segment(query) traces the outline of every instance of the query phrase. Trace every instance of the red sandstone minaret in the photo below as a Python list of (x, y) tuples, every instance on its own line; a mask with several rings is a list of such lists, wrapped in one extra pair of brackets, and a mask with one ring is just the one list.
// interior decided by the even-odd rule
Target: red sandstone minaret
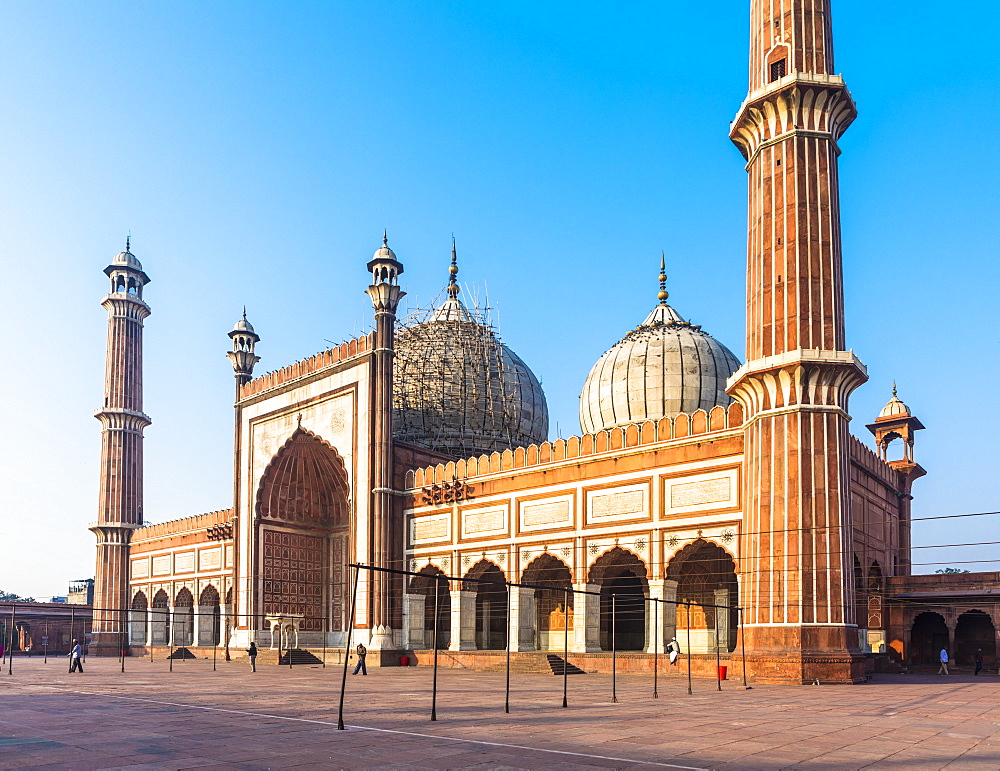
[[(370, 563), (378, 567), (399, 568), (402, 558), (400, 512), (392, 485), (393, 441), (392, 428), (392, 399), (396, 313), (399, 302), (405, 294), (398, 285), (398, 277), (403, 271), (403, 266), (389, 247), (384, 233), (382, 245), (367, 264), (373, 282), (366, 291), (373, 304), (376, 325), (371, 394), (372, 446), (371, 538)], [(388, 651), (399, 648), (402, 642), (392, 630), (401, 628), (401, 609), (393, 605), (393, 597), (401, 594), (402, 588), (394, 575), (371, 571), (370, 576), (370, 648), (376, 651)]]
[(93, 636), (90, 651), (97, 654), (117, 653), (120, 646), (120, 624), (124, 619), (129, 581), (129, 545), (132, 531), (143, 524), (143, 431), (152, 421), (142, 412), (142, 339), (143, 321), (151, 312), (142, 298), (143, 288), (150, 280), (135, 257), (127, 240), (126, 250), (118, 254), (104, 272), (110, 277), (111, 289), (101, 304), (109, 313), (104, 404), (94, 415), (102, 423), (102, 448), (98, 520), (90, 528), (97, 536), (97, 559), (94, 603)]
[(752, 0), (749, 93), (732, 125), (731, 138), (745, 156), (749, 175), (747, 363), (730, 378), (729, 392), (746, 411), (741, 596), (746, 651), (757, 676), (779, 680), (849, 682), (863, 678), (854, 615), (853, 582), (849, 579), (852, 556), (848, 397), (868, 377), (862, 364), (845, 346), (838, 182), (838, 139), (856, 116), (854, 101), (834, 68), (829, 0)]

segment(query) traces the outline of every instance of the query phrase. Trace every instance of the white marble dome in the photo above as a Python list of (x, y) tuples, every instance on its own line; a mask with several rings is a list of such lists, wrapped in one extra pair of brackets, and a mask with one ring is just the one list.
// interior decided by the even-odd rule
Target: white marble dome
[(732, 403), (725, 390), (727, 378), (740, 367), (740, 362), (730, 350), (696, 325), (685, 320), (665, 302), (666, 293), (661, 286), (660, 303), (639, 326), (604, 354), (593, 367), (584, 385), (580, 399), (580, 417), (582, 432), (591, 433), (617, 426), (665, 417)]

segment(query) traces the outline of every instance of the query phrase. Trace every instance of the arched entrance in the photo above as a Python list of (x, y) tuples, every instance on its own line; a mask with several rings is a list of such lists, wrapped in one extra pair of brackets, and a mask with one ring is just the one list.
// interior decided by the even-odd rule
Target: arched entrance
[(480, 580), (464, 582), (464, 590), (476, 592), (476, 647), (481, 650), (496, 650), (505, 649), (507, 645), (508, 623), (506, 578), (498, 566), (486, 560), (481, 560), (468, 571), (466, 577)]
[[(344, 628), (347, 548), (349, 479), (343, 461), (331, 445), (300, 427), (288, 439), (265, 469), (257, 494), (259, 587), (261, 602), (258, 608), (259, 617), (293, 615), (303, 617), (299, 627), (303, 632), (340, 631)], [(319, 643), (318, 639), (303, 641), (306, 645)], [(333, 592), (324, 591), (329, 584)]]
[(635, 554), (619, 547), (614, 547), (596, 560), (589, 572), (589, 582), (601, 586), (600, 609), (600, 645), (603, 650), (611, 650), (613, 645), (618, 650), (643, 650), (645, 646), (647, 575), (645, 564)]
[(194, 602), (192, 593), (185, 587), (177, 593), (174, 604), (173, 623), (173, 644), (177, 646), (188, 646), (193, 644), (194, 620)]
[(574, 598), (572, 591), (572, 577), (569, 567), (561, 560), (549, 554), (545, 553), (533, 560), (522, 573), (521, 582), (541, 586), (534, 590), (536, 645), (539, 650), (562, 650), (565, 642), (565, 633), (568, 629), (572, 638)]
[(199, 599), (198, 618), (198, 645), (218, 645), (221, 639), (221, 612), (219, 592), (211, 583), (202, 592)]
[(955, 631), (954, 656), (955, 663), (961, 666), (974, 666), (974, 657), (977, 649), (982, 649), (984, 668), (991, 669), (996, 668), (996, 632), (994, 624), (989, 614), (980, 610), (970, 610), (960, 615), (957, 622)]
[(171, 623), (169, 607), (169, 598), (165, 590), (159, 589), (154, 596), (152, 606), (150, 626), (150, 645), (166, 645), (170, 644)]
[(692, 652), (714, 653), (717, 646), (723, 653), (735, 650), (738, 620), (738, 585), (733, 557), (718, 545), (698, 538), (675, 555), (668, 565), (667, 578), (677, 581), (677, 601), (689, 604), (677, 607), (677, 638), (684, 646), (690, 628), (690, 644)]
[(424, 596), (423, 628), (424, 632), (424, 647), (431, 648), (434, 644), (435, 616), (435, 601), (437, 602), (437, 648), (446, 649), (450, 646), (451, 628), (451, 601), (450, 582), (434, 578), (445, 575), (441, 569), (433, 565), (428, 565), (419, 571), (410, 582), (409, 593)]
[(943, 616), (935, 612), (921, 612), (914, 620), (911, 632), (910, 651), (910, 663), (916, 665), (936, 665), (938, 661), (938, 653), (943, 648), (948, 648), (950, 653), (955, 653), (950, 650), (948, 629)]
[(139, 645), (144, 645), (146, 642), (148, 601), (145, 593), (140, 590), (133, 596), (130, 609), (129, 619), (130, 623), (129, 628), (129, 636), (130, 644)]

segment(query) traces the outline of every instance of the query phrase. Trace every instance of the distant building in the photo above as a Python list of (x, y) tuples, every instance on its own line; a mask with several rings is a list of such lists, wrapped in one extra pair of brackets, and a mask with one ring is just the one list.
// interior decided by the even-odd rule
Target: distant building
[(52, 596), (49, 602), (53, 604), (67, 604), (67, 596)]
[[(95, 584), (95, 579), (90, 578), (73, 581), (69, 584), (68, 595), (62, 601), (70, 604), (85, 605), (92, 605), (94, 600)], [(55, 597), (52, 602), (56, 602)]]

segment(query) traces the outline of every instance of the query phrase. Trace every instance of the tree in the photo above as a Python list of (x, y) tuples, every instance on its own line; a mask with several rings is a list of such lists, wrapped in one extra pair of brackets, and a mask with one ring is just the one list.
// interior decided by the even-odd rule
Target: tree
[(0, 589), (0, 601), (13, 602), (35, 602), (36, 600), (32, 597), (23, 597), (16, 594), (17, 593), (10, 592)]
[(955, 574), (968, 573), (968, 570), (952, 567), (948, 567), (934, 571), (938, 574)]

